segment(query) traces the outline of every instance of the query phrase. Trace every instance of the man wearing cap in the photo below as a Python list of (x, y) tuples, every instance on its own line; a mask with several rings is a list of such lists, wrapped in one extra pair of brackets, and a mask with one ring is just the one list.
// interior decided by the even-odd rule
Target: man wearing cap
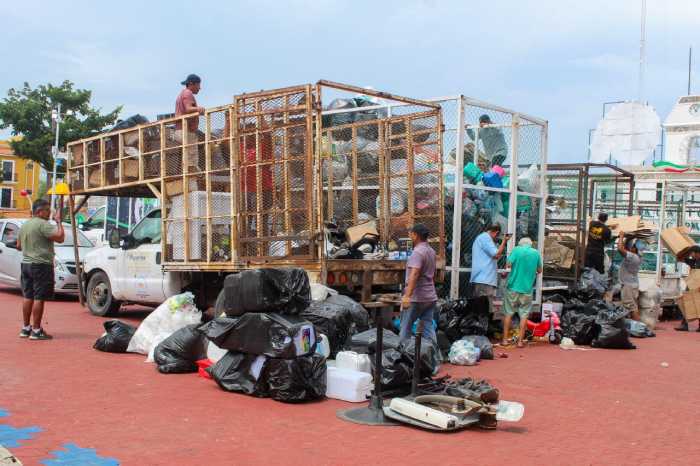
[(433, 317), (437, 302), (437, 296), (434, 284), (434, 279), (436, 268), (436, 252), (428, 245), (429, 230), (424, 224), (416, 224), (411, 229), (409, 235), (413, 243), (413, 251), (406, 264), (406, 284), (401, 304), (401, 318), (400, 341), (406, 340), (411, 336), (413, 323), (419, 319), (424, 323), (423, 336), (436, 342), (436, 332), (433, 326)]
[(195, 95), (200, 91), (201, 85), (201, 78), (195, 74), (190, 74), (181, 84), (185, 86), (176, 99), (175, 110), (175, 115), (178, 116), (193, 114), (197, 115), (186, 120), (186, 141), (184, 138), (185, 134), (183, 130), (181, 121), (176, 122), (176, 130), (175, 137), (181, 144), (189, 146), (186, 150), (188, 155), (188, 163), (191, 169), (198, 171), (199, 163), (199, 153), (197, 145), (191, 145), (199, 143), (197, 134), (199, 123), (198, 115), (203, 115), (205, 111), (204, 107), (197, 106)]
[(507, 265), (510, 270), (507, 282), (507, 287), (504, 297), (504, 312), (502, 345), (507, 345), (512, 317), (517, 313), (520, 320), (517, 347), (520, 348), (524, 347), (524, 338), (528, 317), (532, 308), (533, 289), (537, 275), (542, 272), (542, 259), (538, 251), (532, 247), (532, 239), (525, 237), (520, 239), (518, 246), (513, 249), (507, 259)]
[(638, 303), (639, 295), (639, 271), (641, 264), (640, 249), (642, 245), (640, 241), (633, 238), (628, 241), (624, 240), (624, 232), (620, 231), (619, 235), (618, 250), (623, 257), (619, 272), (619, 278), (622, 286), (621, 295), (622, 304), (625, 309), (629, 311), (628, 317), (639, 322), (640, 318)]
[[(502, 165), (503, 161), (507, 158), (508, 152), (508, 147), (502, 129), (492, 126), (488, 126), (493, 124), (489, 116), (485, 114), (480, 116), (479, 123), (478, 139), (482, 141), (486, 157), (491, 165)], [(467, 129), (467, 133), (472, 140), (475, 140), (475, 133), (473, 129)]]

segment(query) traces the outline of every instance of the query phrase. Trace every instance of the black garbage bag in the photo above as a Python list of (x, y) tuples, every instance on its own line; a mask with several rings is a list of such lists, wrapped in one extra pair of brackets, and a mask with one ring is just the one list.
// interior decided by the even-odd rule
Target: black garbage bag
[(436, 333), (437, 343), (442, 355), (442, 359), (446, 361), (452, 343), (444, 331), (438, 330)]
[(493, 346), (490, 340), (486, 336), (480, 335), (468, 335), (461, 338), (461, 340), (469, 341), (476, 347), (480, 349), (480, 359), (494, 360)]
[(628, 332), (631, 337), (642, 338), (655, 337), (655, 333), (644, 323), (630, 319), (625, 319), (625, 325)]
[(318, 353), (291, 359), (268, 359), (263, 370), (269, 389), (268, 393), (270, 397), (278, 401), (294, 403), (321, 399), (325, 397), (326, 389), (326, 359)]
[(628, 311), (623, 308), (618, 306), (608, 305), (606, 309), (601, 309), (596, 318), (595, 323), (599, 329), (597, 338), (593, 340), (591, 346), (599, 348), (616, 349), (636, 349), (635, 345), (631, 343), (625, 324), (625, 317)]
[[(371, 328), (363, 332), (352, 335), (350, 342), (350, 350), (363, 354), (373, 354), (376, 350), (376, 328)], [(384, 329), (383, 332), (383, 350), (388, 349), (397, 349), (401, 343), (398, 335), (392, 331)]]
[(225, 279), (223, 288), (224, 298), (220, 303), (221, 309), (216, 310), (225, 312), (229, 317), (241, 315), (247, 312), (274, 312), (291, 315), (295, 315), (307, 308), (311, 301), (310, 286), (307, 274), (302, 268), (283, 268), (281, 269), (260, 269), (248, 270), (235, 274), (228, 275)]
[(330, 296), (324, 301), (330, 304), (346, 307), (350, 312), (357, 331), (362, 332), (369, 328), (369, 316), (367, 310), (358, 302), (347, 296), (338, 294)]
[(160, 373), (188, 373), (197, 372), (198, 368), (196, 361), (207, 358), (206, 354), (208, 342), (201, 333), (197, 330), (198, 324), (194, 324), (181, 328), (157, 345), (154, 351), (154, 359)]
[(592, 299), (601, 299), (606, 292), (610, 287), (610, 280), (607, 274), (603, 274), (592, 268), (585, 268), (582, 274), (577, 288), (574, 292), (573, 295), (585, 302)]
[[(396, 349), (387, 349), (382, 352), (382, 364), (380, 381), (383, 388), (387, 389), (404, 387), (410, 384), (412, 379), (412, 366), (407, 361), (404, 355)], [(374, 375), (375, 371), (375, 361), (372, 357), (372, 369)]]
[[(422, 338), (420, 352), (420, 373), (421, 377), (430, 377), (438, 372), (442, 360), (440, 350), (436, 343), (430, 339)], [(412, 370), (415, 359), (415, 337), (411, 337), (400, 344), (398, 351), (404, 355), (404, 359)]]
[(461, 335), (487, 335), (489, 328), (489, 322), (490, 318), (488, 313), (472, 313), (462, 318), (459, 324), (459, 328)]
[(268, 396), (268, 387), (263, 368), (266, 361), (265, 356), (240, 353), (229, 351), (215, 364), (206, 370), (223, 390), (243, 393), (260, 397), (264, 397)]
[(311, 353), (315, 350), (316, 334), (312, 323), (298, 316), (288, 316), (275, 313), (247, 313), (238, 317), (220, 317), (200, 326), (199, 331), (220, 348), (238, 352), (260, 355), (278, 358), (291, 358)]
[(109, 131), (114, 131), (121, 130), (129, 128), (143, 124), (148, 123), (149, 119), (140, 114), (135, 114), (123, 120), (119, 120)]
[(565, 308), (561, 321), (561, 325), (563, 336), (572, 339), (576, 345), (590, 345), (593, 340), (596, 336), (595, 322), (597, 314), (597, 309), (592, 313), (586, 311), (585, 306), (579, 304), (577, 307)]
[(111, 320), (103, 323), (106, 333), (97, 339), (92, 347), (100, 351), (116, 353), (125, 353), (130, 341), (137, 328), (117, 320)]
[(322, 333), (328, 337), (331, 353), (331, 358), (334, 358), (338, 351), (342, 350), (349, 338), (354, 332), (353, 318), (350, 310), (344, 305), (339, 305), (331, 303), (327, 301), (316, 301), (311, 303), (309, 307), (301, 312), (302, 317), (313, 323), (317, 333)]
[(460, 327), (462, 316), (454, 315), (450, 320), (447, 325), (445, 332), (450, 341), (453, 342), (461, 338), (461, 331)]

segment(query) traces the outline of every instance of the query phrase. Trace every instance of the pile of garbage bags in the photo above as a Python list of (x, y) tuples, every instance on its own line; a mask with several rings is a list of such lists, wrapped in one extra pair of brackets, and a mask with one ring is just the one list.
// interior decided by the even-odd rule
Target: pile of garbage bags
[(487, 336), (490, 332), (491, 322), (488, 303), (483, 297), (473, 299), (461, 299), (438, 302), (437, 327), (437, 336), (440, 347), (445, 355), (450, 351), (455, 342), (462, 340), (471, 342), (480, 352), (478, 359), (494, 359), (493, 347)]
[(635, 345), (631, 343), (625, 322), (628, 311), (619, 306), (597, 299), (584, 303), (574, 298), (563, 306), (561, 325), (564, 337), (569, 338), (577, 345), (588, 345), (599, 348), (618, 349), (636, 349)]
[[(288, 402), (301, 402), (324, 398), (326, 391), (326, 357), (350, 346), (351, 337), (359, 331), (367, 333), (369, 325), (367, 311), (351, 298), (316, 287), (317, 302), (311, 300), (311, 289), (306, 272), (301, 269), (259, 269), (228, 276), (217, 301), (216, 318), (203, 325), (202, 314), (196, 307), (192, 293), (185, 293), (171, 297), (146, 317), (137, 329), (120, 321), (105, 321), (105, 332), (94, 344), (95, 349), (108, 352), (133, 352), (147, 355), (161, 373), (194, 373), (213, 378), (220, 387), (226, 390)], [(432, 370), (431, 352), (421, 357)], [(411, 361), (411, 352), (407, 350), (401, 354), (404, 361)]]

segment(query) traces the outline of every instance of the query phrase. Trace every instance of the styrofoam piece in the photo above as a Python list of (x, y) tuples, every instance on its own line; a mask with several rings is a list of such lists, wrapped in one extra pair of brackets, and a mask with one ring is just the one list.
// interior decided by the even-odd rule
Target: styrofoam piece
[(351, 351), (339, 351), (336, 356), (336, 368), (343, 369), (352, 370), (371, 374), (371, 361), (369, 355), (365, 354), (361, 354)]
[(327, 368), (327, 380), (326, 397), (351, 402), (365, 402), (370, 394), (373, 387), (371, 375), (366, 373), (352, 370), (335, 368), (329, 365)]

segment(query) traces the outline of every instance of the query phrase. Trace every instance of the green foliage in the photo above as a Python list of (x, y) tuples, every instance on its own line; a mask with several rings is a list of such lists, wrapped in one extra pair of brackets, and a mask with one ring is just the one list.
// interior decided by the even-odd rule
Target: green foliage
[[(51, 84), (41, 85), (33, 89), (25, 82), (23, 88), (18, 90), (13, 88), (8, 91), (7, 97), (0, 102), (0, 129), (12, 128), (12, 134), (22, 138), (11, 142), (12, 150), (19, 156), (39, 162), (47, 171), (52, 169), (53, 160), (51, 149), (54, 143), (55, 133), (52, 125), (51, 112), (60, 103), (63, 116), (60, 128), (59, 145), (62, 151), (67, 142), (96, 135), (114, 124), (121, 109), (121, 106), (102, 116), (101, 110), (90, 107), (91, 91), (82, 89), (74, 89), (72, 82), (66, 80), (59, 87)], [(72, 115), (66, 115), (67, 111), (72, 111)]]

